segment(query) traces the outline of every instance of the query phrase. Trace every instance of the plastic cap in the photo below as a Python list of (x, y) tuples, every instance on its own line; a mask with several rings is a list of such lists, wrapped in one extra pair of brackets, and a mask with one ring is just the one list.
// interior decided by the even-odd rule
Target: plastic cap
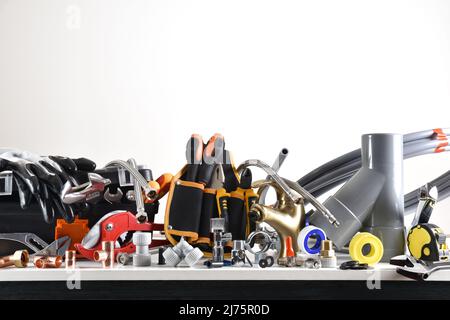
[(293, 249), (292, 242), (292, 237), (288, 236), (285, 241), (286, 251), (286, 256), (289, 257), (294, 257), (295, 255), (295, 253)]

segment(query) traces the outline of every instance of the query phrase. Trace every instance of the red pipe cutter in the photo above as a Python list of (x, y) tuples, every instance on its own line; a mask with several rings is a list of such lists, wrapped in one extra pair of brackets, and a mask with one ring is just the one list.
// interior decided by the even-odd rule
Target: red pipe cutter
[[(75, 247), (81, 255), (88, 259), (93, 260), (94, 252), (102, 249), (102, 241), (114, 241), (116, 244), (120, 236), (130, 231), (143, 231), (145, 232), (160, 231), (164, 230), (164, 225), (146, 222), (140, 223), (137, 221), (136, 216), (129, 212), (125, 211), (114, 211), (106, 215), (93, 226), (83, 239), (81, 243), (75, 244)], [(115, 255), (122, 252), (129, 253), (135, 252), (135, 246), (131, 241), (122, 246), (114, 249)], [(150, 248), (169, 244), (168, 240), (152, 240)]]

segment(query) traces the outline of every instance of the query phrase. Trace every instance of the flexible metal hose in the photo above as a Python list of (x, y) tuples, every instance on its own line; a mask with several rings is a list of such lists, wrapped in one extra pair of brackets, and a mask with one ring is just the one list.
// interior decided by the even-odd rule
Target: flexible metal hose
[(144, 190), (146, 195), (149, 199), (154, 199), (157, 195), (157, 191), (149, 186), (148, 183), (145, 178), (141, 175), (137, 169), (132, 166), (127, 162), (122, 160), (113, 160), (105, 165), (105, 167), (118, 166), (123, 168), (127, 170)]

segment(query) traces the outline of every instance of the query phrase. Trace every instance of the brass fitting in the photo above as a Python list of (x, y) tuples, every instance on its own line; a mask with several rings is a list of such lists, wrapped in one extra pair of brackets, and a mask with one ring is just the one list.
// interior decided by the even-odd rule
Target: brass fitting
[(292, 247), (295, 253), (299, 251), (298, 242), (298, 236), (301, 230), (305, 225), (305, 214), (304, 201), (301, 197), (295, 202), (273, 181), (269, 181), (268, 180), (255, 182), (252, 187), (258, 188), (258, 195), (269, 185), (275, 189), (277, 197), (277, 203), (273, 206), (258, 204), (253, 205), (249, 213), (249, 218), (258, 223), (266, 222), (276, 230), (280, 239), (280, 249), (278, 261), (280, 265), (287, 260), (286, 239), (291, 236), (292, 242)]
[(321, 243), (321, 247), (320, 256), (325, 257), (331, 257), (335, 256), (335, 252), (333, 248), (333, 244), (332, 241), (328, 240), (323, 240)]
[(29, 255), (27, 250), (17, 250), (13, 255), (7, 256), (0, 258), (0, 268), (8, 267), (13, 265), (18, 268), (22, 268), (27, 267), (27, 265), (29, 261)]
[(333, 242), (330, 240), (323, 240), (321, 243), (321, 249), (319, 257), (320, 258), (321, 266), (324, 268), (336, 268), (337, 266), (337, 258), (335, 254), (335, 250), (333, 248)]

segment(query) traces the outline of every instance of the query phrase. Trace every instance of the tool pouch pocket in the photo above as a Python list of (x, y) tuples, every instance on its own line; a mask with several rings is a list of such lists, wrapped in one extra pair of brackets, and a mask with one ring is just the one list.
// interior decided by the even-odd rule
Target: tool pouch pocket
[[(217, 206), (216, 194), (216, 190), (205, 188), (202, 184), (183, 180), (187, 167), (186, 165), (174, 176), (171, 182), (166, 208), (164, 227), (166, 237), (173, 245), (177, 244), (182, 235), (186, 240), (192, 244), (210, 244), (210, 218), (219, 217), (219, 210)], [(223, 164), (225, 178), (224, 187), (228, 192), (237, 189), (239, 182), (234, 164)]]
[(232, 234), (233, 240), (245, 240), (246, 236), (246, 220), (247, 220), (246, 216), (244, 198), (240, 193), (236, 192), (231, 192), (228, 200), (229, 214), (229, 229)]
[(197, 244), (210, 244), (210, 219), (219, 217), (219, 214), (216, 199), (216, 189), (205, 188), (203, 192), (202, 210), (201, 215), (199, 227), (198, 237)]
[(197, 240), (202, 210), (203, 194), (204, 185), (176, 178), (172, 181), (166, 210), (165, 225), (165, 230), (166, 236), (171, 243), (174, 244), (178, 242), (180, 237), (185, 237), (187, 241), (192, 242)]

